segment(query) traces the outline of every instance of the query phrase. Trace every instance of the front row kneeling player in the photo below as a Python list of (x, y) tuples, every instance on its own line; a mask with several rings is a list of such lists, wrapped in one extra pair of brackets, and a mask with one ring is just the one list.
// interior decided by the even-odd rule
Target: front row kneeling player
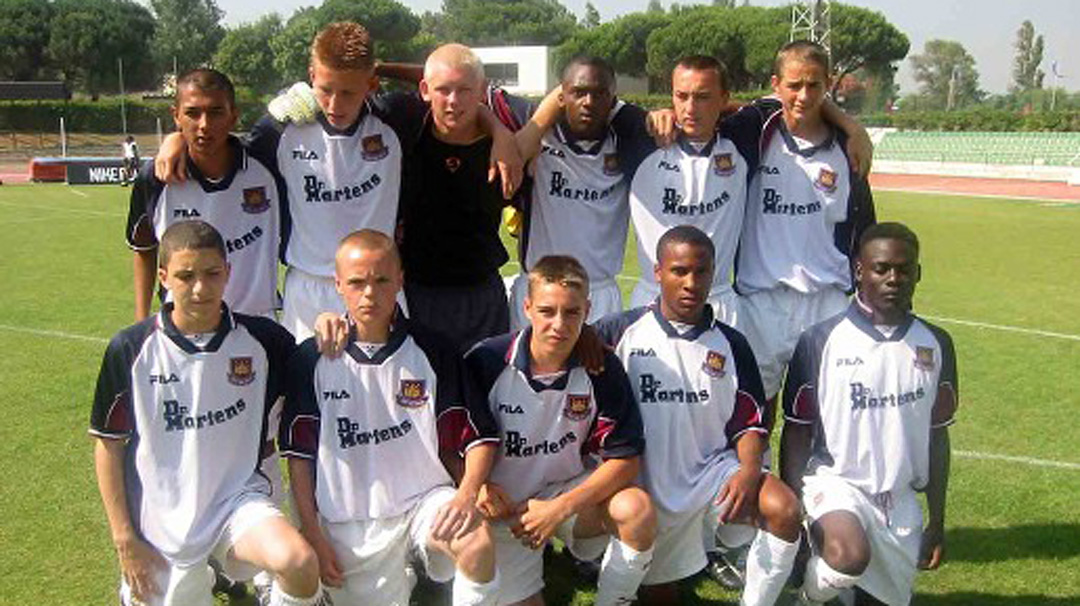
[(729, 523), (760, 526), (750, 550), (741, 605), (774, 605), (791, 570), (798, 547), (801, 515), (795, 494), (777, 478), (763, 470), (762, 457), (769, 438), (763, 417), (764, 393), (753, 353), (742, 334), (715, 319), (708, 301), (714, 277), (714, 245), (710, 237), (695, 226), (683, 225), (669, 229), (658, 240), (654, 273), (661, 295), (651, 305), (608, 316), (597, 323), (597, 330), (622, 361), (631, 380), (649, 441), (642, 460), (642, 482), (656, 503), (659, 525), (652, 563), (642, 582), (641, 594), (644, 604), (678, 604), (676, 581), (690, 577), (706, 566), (706, 550), (712, 547), (718, 528)]
[[(550, 537), (559, 536), (576, 556), (590, 560), (603, 555), (595, 604), (602, 606), (627, 603), (632, 600), (651, 559), (657, 519), (646, 491), (632, 484), (639, 471), (639, 460), (644, 444), (641, 420), (621, 363), (608, 351), (601, 373), (589, 374), (572, 354), (589, 310), (587, 273), (573, 257), (550, 256), (539, 259), (529, 272), (529, 288), (524, 307), (531, 325), (522, 331), (485, 340), (466, 354), (466, 367), (488, 418), (499, 427), (501, 442), (490, 477), (479, 500), (480, 510), (495, 523), (496, 561), (503, 580), (503, 603), (542, 605), (542, 549)], [(593, 470), (590, 465), (593, 453), (604, 459)], [(478, 416), (480, 406), (470, 408)]]
[[(347, 309), (348, 337), (343, 356), (320, 357), (314, 337), (304, 342), (288, 365), (289, 384), (279, 442), (287, 459), (302, 533), (317, 551), (321, 576), (337, 604), (378, 604), (408, 606), (412, 587), (405, 567), (411, 554), (418, 554), (429, 577), (440, 582), (453, 578), (454, 605), (495, 605), (499, 588), (491, 532), (476, 508), (477, 493), (488, 471), (497, 439), (494, 425), (474, 426), (485, 417), (466, 411), (459, 348), (405, 318), (395, 300), (404, 283), (401, 260), (393, 241), (380, 231), (362, 230), (348, 235), (336, 250), (335, 283)], [(463, 433), (470, 439), (464, 474), (457, 492), (441, 457), (458, 455), (446, 446), (460, 444)]]
[(233, 579), (252, 575), (261, 568), (276, 576), (270, 602), (276, 606), (311, 606), (324, 603), (325, 596), (319, 581), (315, 553), (270, 501), (270, 484), (258, 471), (269, 407), (282, 391), (284, 366), (295, 345), (291, 335), (271, 320), (232, 313), (222, 301), (229, 274), (224, 242), (217, 230), (202, 221), (174, 223), (161, 236), (159, 278), (173, 297), (159, 313), (118, 333), (109, 344), (98, 381), (89, 431), (96, 438), (94, 467), (122, 573), (121, 603), (155, 606), (211, 606), (214, 575), (207, 562), (214, 555)]
[[(857, 295), (846, 311), (811, 328), (801, 336), (791, 363), (784, 395), (785, 418), (781, 455), (784, 478), (801, 496), (809, 521), (813, 555), (808, 562), (801, 597), (804, 603), (819, 604), (834, 598), (840, 589), (857, 587), (858, 604), (877, 603), (900, 606), (910, 603), (916, 568), (934, 569), (941, 561), (944, 536), (944, 517), (950, 454), (948, 431), (958, 405), (955, 352), (949, 334), (910, 313), (912, 296), (920, 276), (918, 239), (907, 227), (893, 222), (869, 226), (860, 239), (855, 269)], [(925, 529), (916, 492), (926, 492), (929, 520)]]

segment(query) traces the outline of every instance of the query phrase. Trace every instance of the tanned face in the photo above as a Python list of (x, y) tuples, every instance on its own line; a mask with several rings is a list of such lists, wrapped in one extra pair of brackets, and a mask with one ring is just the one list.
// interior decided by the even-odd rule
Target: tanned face
[(896, 238), (878, 238), (864, 244), (856, 261), (855, 274), (860, 300), (873, 311), (875, 323), (898, 324), (911, 309), (913, 296), (921, 272), (917, 253), (909, 243)]
[(830, 82), (826, 68), (818, 63), (793, 58), (783, 62), (780, 76), (772, 76), (772, 89), (781, 102), (785, 119), (790, 127), (796, 127), (803, 124), (816, 125), (822, 121), (822, 107)]
[(699, 70), (677, 66), (672, 75), (672, 101), (677, 120), (686, 136), (693, 141), (708, 141), (714, 134), (722, 111), (727, 106), (729, 95), (722, 87), (720, 77), (716, 70), (710, 69)]
[(567, 360), (576, 343), (590, 309), (587, 295), (579, 288), (575, 288), (556, 283), (541, 282), (534, 285), (525, 301), (525, 312), (530, 321), (532, 329), (530, 349), (534, 352), (541, 352), (544, 356)]
[(206, 90), (187, 84), (178, 91), (176, 105), (171, 109), (175, 124), (193, 156), (213, 157), (227, 149), (229, 132), (235, 127), (238, 115), (226, 92), (222, 90)]
[(208, 322), (216, 327), (230, 270), (229, 266), (218, 250), (211, 248), (181, 249), (172, 252), (165, 266), (158, 269), (160, 283), (170, 292), (177, 314), (190, 320), (187, 325), (209, 329)]
[(483, 97), (484, 81), (472, 70), (464, 67), (448, 65), (437, 61), (426, 71), (424, 80), (420, 82), (420, 91), (424, 100), (430, 103), (433, 119), (438, 130), (444, 133), (459, 133), (472, 131), (477, 128), (479, 110)]
[(396, 297), (403, 284), (403, 274), (400, 262), (391, 250), (347, 245), (337, 254), (335, 272), (335, 287), (345, 302), (347, 311), (357, 325), (382, 330), (390, 326), (396, 307)]
[(575, 136), (584, 139), (598, 139), (602, 135), (614, 103), (614, 83), (602, 69), (589, 65), (577, 65), (569, 70), (562, 84), (562, 100), (568, 124)]
[(654, 267), (655, 277), (661, 291), (661, 313), (666, 319), (683, 323), (694, 324), (700, 320), (710, 292), (714, 276), (714, 259), (706, 247), (682, 242), (670, 243), (662, 250), (658, 264)]
[(376, 88), (377, 82), (373, 68), (369, 70), (353, 69), (335, 69), (325, 65), (317, 59), (313, 59), (309, 71), (313, 91), (327, 121), (332, 126), (337, 129), (346, 129), (357, 121), (365, 100), (370, 92)]

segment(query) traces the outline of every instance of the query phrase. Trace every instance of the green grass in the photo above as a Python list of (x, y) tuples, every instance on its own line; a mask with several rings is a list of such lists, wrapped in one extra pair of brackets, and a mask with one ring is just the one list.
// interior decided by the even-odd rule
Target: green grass
[[(117, 568), (93, 478), (90, 440), (85, 436), (91, 396), (105, 339), (131, 321), (130, 254), (123, 242), (127, 191), (114, 187), (4, 186), (0, 187), (0, 361), (0, 546), (0, 606), (42, 603), (72, 605), (113, 603)], [(1080, 335), (1080, 244), (1080, 206), (1051, 207), (1029, 202), (883, 193), (878, 195), (880, 218), (910, 223), (922, 238), (924, 276), (915, 303), (924, 315)], [(947, 528), (947, 561), (941, 570), (918, 576), (918, 605), (1065, 605), (1080, 601), (1080, 470), (1037, 466), (958, 455), (954, 458)], [(1069, 416), (1080, 409), (1080, 341), (943, 323), (956, 340), (961, 372), (961, 409), (952, 434), (955, 451), (1018, 456), (1080, 464), (1080, 426)], [(548, 604), (590, 604), (590, 588), (578, 588), (565, 563), (556, 559), (548, 573)], [(685, 604), (734, 603), (738, 596), (700, 579)], [(627, 274), (637, 274), (632, 241), (628, 244)], [(25, 331), (54, 331), (91, 338), (80, 340)]]

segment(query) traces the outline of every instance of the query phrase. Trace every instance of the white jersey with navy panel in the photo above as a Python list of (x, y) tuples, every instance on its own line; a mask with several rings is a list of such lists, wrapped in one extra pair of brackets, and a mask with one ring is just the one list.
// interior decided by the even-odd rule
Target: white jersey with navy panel
[(137, 177), (131, 195), (126, 238), (130, 247), (137, 251), (154, 249), (167, 228), (174, 223), (194, 219), (205, 221), (218, 230), (225, 242), (232, 276), (226, 287), (224, 299), (236, 312), (266, 316), (271, 315), (277, 306), (278, 253), (280, 241), (280, 215), (286, 200), (285, 190), (273, 169), (251, 156), (245, 144), (230, 136), (229, 151), (233, 156), (232, 169), (220, 180), (208, 180), (189, 159), (187, 167), (190, 177), (186, 182), (166, 185), (153, 175), (153, 164), (144, 164)]
[(145, 539), (172, 562), (184, 566), (205, 559), (217, 543), (232, 512), (251, 492), (270, 493), (270, 483), (258, 470), (270, 406), (282, 393), (284, 367), (295, 346), (291, 334), (271, 320), (232, 313), (225, 307), (218, 331), (196, 337), (182, 335), (170, 318), (172, 303), (166, 303), (160, 313), (118, 333), (107, 347), (97, 385), (89, 433), (102, 438), (128, 440), (125, 480), (127, 500), (134, 525)]
[[(761, 161), (752, 178), (738, 261), (736, 286), (739, 293), (744, 295), (783, 286), (802, 293), (814, 293), (831, 286), (845, 292), (852, 290), (851, 261), (863, 230), (876, 221), (871, 193), (865, 178), (851, 171), (844, 149), (845, 137), (836, 131), (823, 143), (815, 146), (796, 139), (786, 128), (781, 111), (775, 110), (766, 118), (761, 137)], [(747, 111), (769, 112), (770, 105), (762, 104)]]
[(628, 458), (640, 455), (644, 447), (641, 419), (622, 365), (612, 353), (607, 354), (602, 372), (593, 376), (571, 358), (567, 371), (548, 384), (534, 378), (530, 369), (529, 343), (530, 329), (489, 339), (476, 345), (466, 355), (466, 370), (475, 387), (473, 394), (481, 403), (471, 408), (475, 415), (485, 414), (498, 429), (501, 443), (489, 480), (502, 486), (513, 501), (521, 502), (538, 494), (549, 486), (566, 482), (587, 471), (586, 459), (594, 454), (604, 458)]
[(638, 242), (638, 259), (641, 284), (651, 298), (659, 291), (653, 269), (656, 262), (656, 247), (662, 235), (672, 227), (685, 224), (697, 227), (712, 239), (716, 250), (713, 295), (730, 290), (735, 259), (746, 205), (748, 180), (755, 170), (760, 121), (747, 120), (738, 115), (722, 123), (713, 139), (699, 146), (680, 136), (675, 144), (655, 151), (642, 162), (632, 181), (630, 193), (631, 216)]
[(403, 146), (401, 127), (405, 119), (381, 99), (368, 99), (356, 123), (344, 130), (332, 128), (320, 112), (315, 122), (305, 124), (281, 123), (268, 116), (263, 117), (252, 129), (251, 140), (253, 152), (272, 160), (280, 172), (288, 189), (288, 205), (283, 228), (283, 260), (290, 266), (315, 276), (332, 277), (334, 254), (341, 239), (355, 230), (368, 228), (393, 236), (398, 216)]
[(316, 501), (321, 517), (332, 523), (384, 519), (404, 514), (435, 487), (454, 485), (440, 460), (439, 452), (497, 439), (494, 428), (483, 423), (487, 416), (471, 414), (467, 407), (459, 350), (440, 336), (407, 320), (399, 310), (389, 340), (382, 346), (366, 348), (356, 341), (355, 325), (350, 327), (349, 343), (343, 355), (335, 359), (320, 356), (312, 338), (304, 342), (289, 363), (287, 396), (278, 443), (284, 456), (314, 460), (316, 471)]
[(625, 367), (643, 420), (648, 446), (642, 459), (642, 479), (646, 489), (660, 508), (669, 513), (693, 512), (706, 506), (715, 497), (720, 478), (727, 468), (720, 461), (733, 450), (738, 439), (748, 431), (768, 436), (763, 419), (764, 394), (754, 357), (744, 337), (735, 329), (714, 320), (711, 307), (705, 306), (703, 317), (696, 325), (681, 330), (665, 319), (656, 304), (605, 317), (595, 325), (602, 339), (612, 346)]
[(900, 325), (883, 330), (873, 324), (867, 311), (857, 299), (845, 312), (811, 328), (801, 337), (791, 362), (783, 402), (786, 422), (814, 425), (813, 451), (807, 473), (841, 478), (871, 496), (893, 491), (907, 492), (924, 488), (929, 478), (930, 433), (933, 428), (951, 425), (958, 402), (957, 366), (952, 341), (945, 331), (911, 314)]

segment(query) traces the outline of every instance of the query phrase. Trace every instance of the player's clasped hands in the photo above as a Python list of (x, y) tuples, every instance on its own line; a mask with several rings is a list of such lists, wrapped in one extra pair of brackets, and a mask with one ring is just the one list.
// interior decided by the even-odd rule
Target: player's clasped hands
[(570, 517), (571, 513), (559, 499), (546, 500), (542, 499), (529, 499), (520, 509), (519, 524), (515, 524), (511, 529), (522, 544), (533, 549), (542, 548), (550, 538), (554, 535), (560, 524)]
[(122, 574), (132, 591), (133, 597), (138, 601), (148, 601), (151, 596), (160, 595), (163, 588), (158, 586), (157, 573), (167, 568), (167, 563), (161, 554), (145, 541), (133, 536), (129, 539), (117, 542), (116, 547)]
[(476, 505), (476, 497), (459, 490), (453, 499), (440, 508), (432, 525), (431, 535), (434, 540), (447, 542), (462, 538), (477, 528), (482, 520), (482, 515)]

